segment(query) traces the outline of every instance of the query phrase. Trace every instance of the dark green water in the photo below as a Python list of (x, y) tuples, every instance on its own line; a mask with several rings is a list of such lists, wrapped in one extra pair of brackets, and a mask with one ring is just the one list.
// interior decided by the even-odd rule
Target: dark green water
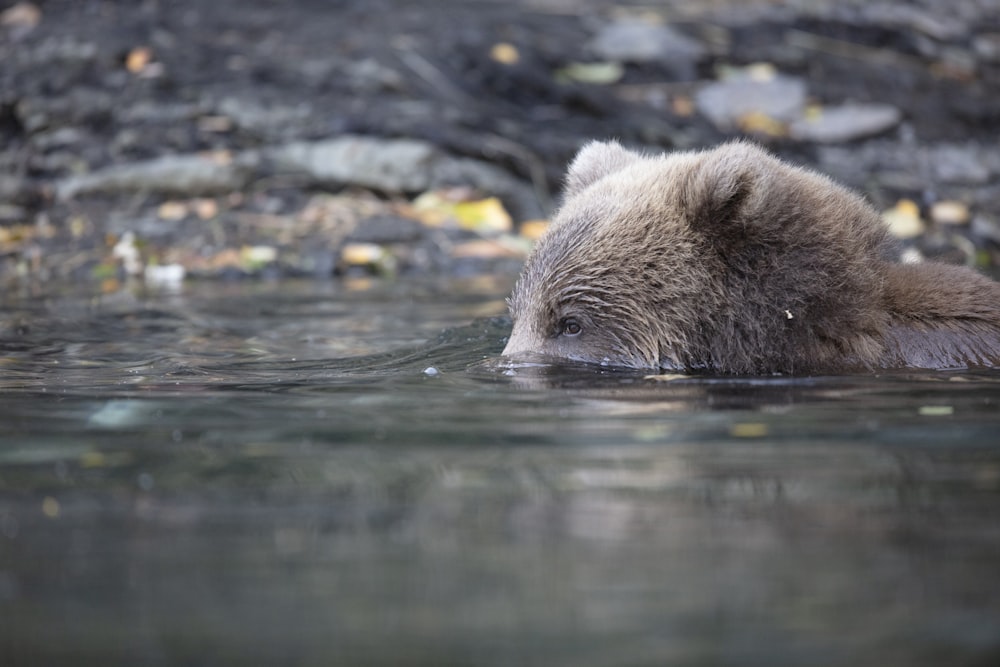
[(507, 281), (345, 287), (338, 284), (200, 285), (181, 295), (101, 297), (7, 295), (0, 320), (0, 665), (763, 665), (1000, 665), (1000, 373), (944, 373), (805, 378), (643, 380), (642, 376), (577, 369), (505, 368), (489, 361), (503, 348), (504, 321), (476, 318), (502, 314)]

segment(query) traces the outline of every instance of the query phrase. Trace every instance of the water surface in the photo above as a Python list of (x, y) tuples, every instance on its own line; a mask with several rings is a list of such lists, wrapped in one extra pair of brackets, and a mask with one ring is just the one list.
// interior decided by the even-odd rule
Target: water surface
[(267, 283), (191, 286), (183, 294), (8, 294), (0, 323), (0, 665), (68, 664), (779, 665), (1000, 665), (1000, 374), (986, 372), (795, 378), (692, 378), (663, 382), (597, 369), (504, 368), (494, 362), (509, 329), (502, 300), (510, 281), (472, 280), (431, 283)]

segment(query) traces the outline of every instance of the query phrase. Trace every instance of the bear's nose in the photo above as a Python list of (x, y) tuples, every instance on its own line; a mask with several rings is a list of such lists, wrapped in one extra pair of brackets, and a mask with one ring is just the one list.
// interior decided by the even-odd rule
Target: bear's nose
[(516, 357), (531, 353), (538, 351), (530, 333), (524, 327), (520, 327), (515, 324), (504, 349), (502, 355), (508, 357)]

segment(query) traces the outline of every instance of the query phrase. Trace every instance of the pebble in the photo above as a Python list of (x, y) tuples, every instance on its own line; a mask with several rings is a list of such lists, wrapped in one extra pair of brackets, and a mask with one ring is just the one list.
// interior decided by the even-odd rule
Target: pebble
[(789, 128), (790, 135), (795, 139), (820, 143), (841, 143), (877, 135), (896, 127), (901, 119), (901, 113), (896, 107), (885, 104), (845, 104), (840, 106), (826, 107), (813, 114), (808, 114), (792, 122)]

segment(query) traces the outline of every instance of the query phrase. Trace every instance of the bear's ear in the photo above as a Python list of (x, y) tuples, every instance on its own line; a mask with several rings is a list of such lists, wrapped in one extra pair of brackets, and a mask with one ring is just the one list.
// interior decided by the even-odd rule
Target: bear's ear
[(565, 195), (570, 196), (579, 192), (591, 184), (604, 177), (620, 170), (640, 159), (639, 155), (625, 149), (616, 141), (605, 142), (591, 141), (579, 151), (569, 167), (566, 179), (565, 190)]
[(761, 188), (767, 180), (773, 158), (757, 147), (746, 143), (730, 143), (706, 152), (698, 165), (689, 171), (680, 191), (681, 204), (692, 226), (712, 231), (712, 235), (721, 240), (732, 234), (742, 237), (747, 231), (747, 220), (744, 214), (751, 196), (759, 196)]

